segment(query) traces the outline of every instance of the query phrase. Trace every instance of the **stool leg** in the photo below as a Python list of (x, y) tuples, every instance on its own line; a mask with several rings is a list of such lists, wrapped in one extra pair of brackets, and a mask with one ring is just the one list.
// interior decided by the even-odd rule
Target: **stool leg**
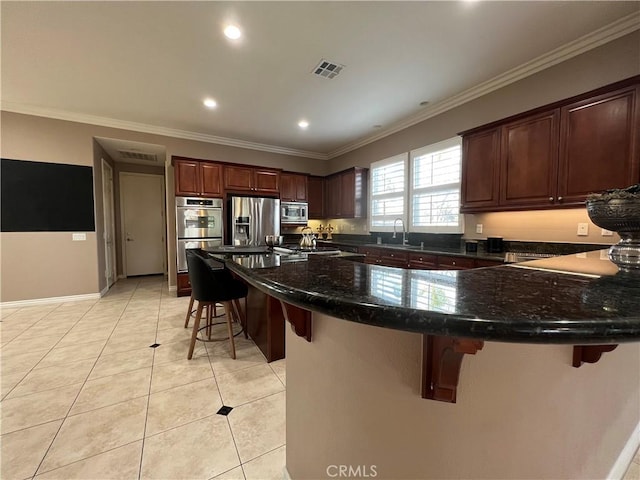
[(191, 295), (188, 310), (186, 315), (184, 328), (188, 328), (188, 326), (192, 311), (194, 302), (194, 297), (192, 293)]
[(245, 338), (247, 338), (246, 323), (246, 312), (243, 312), (241, 308), (240, 303), (238, 299), (234, 299), (233, 301), (238, 320), (243, 330)]
[(203, 306), (201, 302), (198, 302), (198, 305), (192, 333), (191, 341), (188, 353), (188, 359), (191, 359), (192, 357), (195, 344), (202, 315)]
[(235, 343), (234, 340), (232, 322), (232, 308), (231, 302), (223, 302), (224, 307), (226, 316), (229, 336), (231, 351), (231, 358), (236, 359)]
[(214, 303), (213, 307), (215, 307), (212, 309), (212, 305), (207, 305), (207, 324), (208, 326), (207, 331), (208, 335), (208, 339), (211, 340), (211, 338), (213, 323), (212, 310), (216, 308)]

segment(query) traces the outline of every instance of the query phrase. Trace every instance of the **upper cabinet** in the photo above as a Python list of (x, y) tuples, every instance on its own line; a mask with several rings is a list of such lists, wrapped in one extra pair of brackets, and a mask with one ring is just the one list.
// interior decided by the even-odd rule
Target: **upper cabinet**
[(621, 188), (640, 182), (640, 133), (640, 107), (638, 100), (640, 96), (640, 76), (581, 96), (463, 133), (462, 212), (472, 212), (514, 210), (577, 206), (582, 205), (588, 194), (612, 188)]
[(256, 168), (244, 166), (225, 166), (224, 171), (224, 188), (229, 191), (246, 192), (271, 195), (278, 195), (280, 186), (280, 172), (277, 170), (261, 168)]
[(640, 124), (638, 110), (638, 92), (640, 87), (630, 87), (573, 103), (562, 108), (560, 147), (560, 167), (558, 189), (558, 199), (567, 204), (575, 204), (584, 200), (589, 193), (628, 186), (639, 181), (638, 140)]
[(325, 181), (323, 177), (315, 176), (308, 176), (308, 213), (309, 219), (321, 219), (325, 217), (324, 212), (324, 191)]
[(325, 199), (324, 208), (324, 217), (335, 218), (366, 218), (366, 207), (368, 199), (367, 192), (368, 169), (355, 167), (329, 176), (325, 178), (324, 189), (324, 195)]
[(222, 165), (214, 163), (173, 157), (173, 161), (175, 176), (175, 194), (178, 196), (222, 197), (223, 192), (222, 185)]
[(280, 196), (282, 201), (304, 202), (308, 201), (307, 175), (292, 173), (282, 173), (280, 176)]

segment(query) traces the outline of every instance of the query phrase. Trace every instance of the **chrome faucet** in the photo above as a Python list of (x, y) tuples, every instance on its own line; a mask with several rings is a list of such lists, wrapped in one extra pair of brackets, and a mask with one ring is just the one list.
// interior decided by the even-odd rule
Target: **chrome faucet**
[(402, 218), (397, 218), (394, 220), (393, 229), (393, 236), (392, 238), (396, 239), (396, 225), (399, 220), (401, 224), (402, 226), (402, 245), (406, 245), (408, 243), (406, 239), (406, 235), (405, 226)]

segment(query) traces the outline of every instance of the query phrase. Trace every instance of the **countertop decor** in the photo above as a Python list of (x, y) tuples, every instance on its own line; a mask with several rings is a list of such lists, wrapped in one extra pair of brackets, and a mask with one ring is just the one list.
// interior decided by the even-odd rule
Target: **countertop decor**
[(589, 195), (586, 204), (588, 214), (593, 223), (602, 228), (619, 233), (621, 241), (609, 248), (609, 257), (622, 271), (640, 270), (640, 183), (623, 189), (608, 190), (600, 194)]

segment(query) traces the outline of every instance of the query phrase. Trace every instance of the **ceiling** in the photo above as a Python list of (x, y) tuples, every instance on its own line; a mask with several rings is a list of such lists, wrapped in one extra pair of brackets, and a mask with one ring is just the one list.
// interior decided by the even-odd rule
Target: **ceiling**
[[(607, 1), (531, 2), (446, 1), (442, 2), (72, 2), (1, 2), (2, 77), (2, 109), (213, 142), (327, 159), (400, 129), (467, 100), (566, 58), (640, 28), (640, 2)], [(346, 66), (333, 80), (312, 74), (322, 58)], [(237, 23), (245, 33), (239, 41), (231, 42), (221, 32), (227, 22)], [(219, 106), (211, 111), (202, 105), (206, 97), (214, 98)], [(296, 126), (302, 118), (311, 123), (305, 131)]]

